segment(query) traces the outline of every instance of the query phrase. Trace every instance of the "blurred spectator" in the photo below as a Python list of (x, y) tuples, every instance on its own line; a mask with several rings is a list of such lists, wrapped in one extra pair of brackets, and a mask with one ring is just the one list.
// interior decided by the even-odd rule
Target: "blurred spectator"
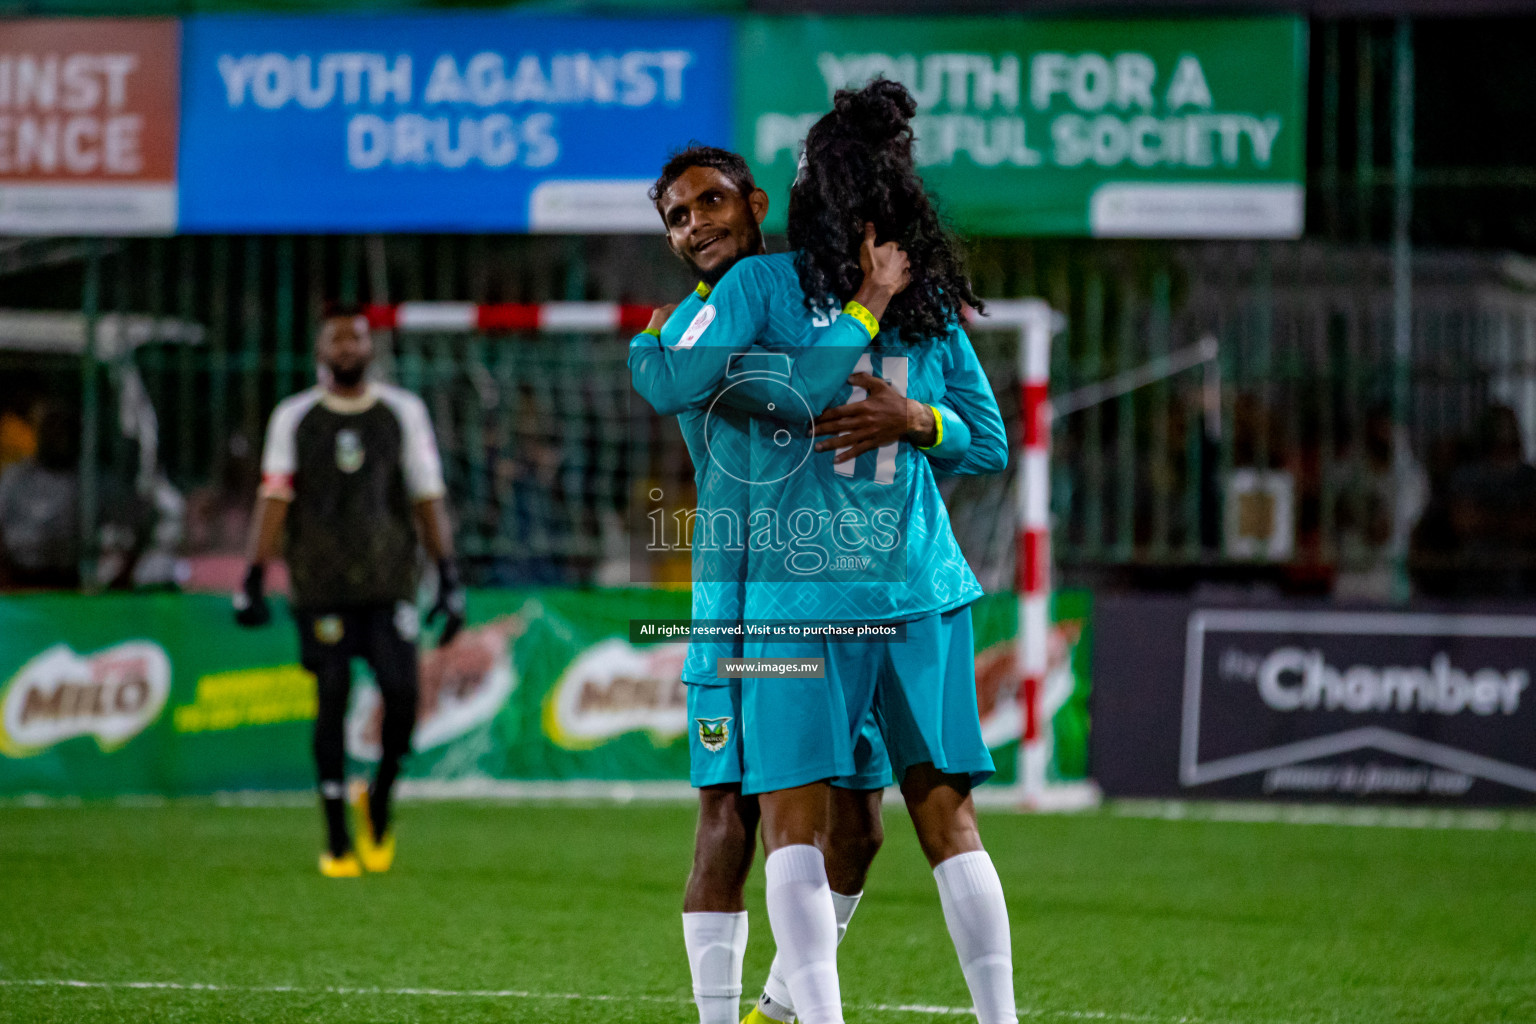
[(179, 587), (188, 573), (181, 552), (185, 530), (186, 500), (162, 473), (156, 473), (148, 479), (127, 483), (106, 475), (102, 480), (99, 541), (93, 586), (112, 589), (155, 589)]
[(565, 459), (557, 437), (551, 433), (552, 416), (540, 395), (532, 387), (521, 389), (513, 418), (511, 438), (505, 443), (492, 431), (485, 432), (486, 460), (493, 473), (494, 498), (486, 510), (491, 529), (517, 540), (519, 554), (496, 557), (485, 568), (487, 584), (493, 586), (555, 585), (571, 582), (557, 554), (556, 540), (571, 529), (570, 519), (562, 512), (561, 477)]
[[(244, 433), (236, 432), (230, 438), (222, 466), (215, 480), (190, 492), (186, 499), (184, 562), (186, 578), (180, 582), (189, 590), (233, 591), (238, 587), (246, 569), (245, 545), (260, 474), (257, 453)], [(279, 562), (272, 567), (272, 588), (283, 592), (287, 590), (286, 568)]]
[(1473, 460), (1474, 443), (1468, 437), (1449, 436), (1441, 438), (1431, 446), (1428, 461), (1430, 495), (1428, 503), (1410, 538), (1409, 569), (1414, 591), (1427, 596), (1444, 597), (1454, 595), (1458, 588), (1456, 536), (1450, 514), (1450, 479), (1459, 467)]
[(0, 473), (12, 465), (35, 455), (37, 443), (34, 416), (39, 388), (32, 376), (24, 371), (7, 371), (7, 384), (3, 395), (0, 399)]
[(242, 432), (231, 436), (219, 480), (192, 491), (187, 499), (186, 551), (195, 554), (218, 554), (243, 553), (249, 529), (251, 511), (260, 477), (258, 462), (252, 445)]
[(1455, 470), (1450, 481), (1450, 519), (1468, 568), (1463, 592), (1475, 596), (1507, 596), (1530, 592), (1532, 519), (1536, 512), (1536, 469), (1525, 461), (1520, 424), (1512, 408), (1500, 405), (1487, 408), (1480, 422), (1474, 461)]
[(1505, 597), (1536, 593), (1536, 559), (1532, 559), (1536, 534), (1536, 469), (1525, 461), (1518, 417), (1508, 406), (1492, 406), (1483, 413), (1473, 443), (1460, 447), (1455, 463), (1439, 476), (1438, 486), (1413, 537), (1415, 580), (1426, 592), (1440, 596)]
[(35, 416), (36, 453), (13, 464), (0, 473), (0, 571), (9, 585), (20, 587), (73, 587), (79, 584), (80, 535), (79, 514), (79, 421), (74, 411), (56, 403), (41, 403)]
[(1376, 406), (1368, 413), (1363, 430), (1348, 452), (1340, 469), (1345, 482), (1338, 505), (1339, 544), (1342, 562), (1335, 584), (1335, 597), (1344, 600), (1388, 601), (1404, 598), (1407, 584), (1399, 569), (1408, 554), (1410, 539), (1428, 503), (1430, 491), (1428, 474), (1412, 453), (1406, 426), (1394, 422), (1389, 406)]

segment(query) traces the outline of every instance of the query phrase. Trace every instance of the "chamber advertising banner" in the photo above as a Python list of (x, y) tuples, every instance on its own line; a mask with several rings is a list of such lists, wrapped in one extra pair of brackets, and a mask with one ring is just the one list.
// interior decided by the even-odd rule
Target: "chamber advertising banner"
[(1536, 802), (1536, 701), (1530, 686), (1536, 663), (1536, 614), (1526, 611), (1462, 613), (1435, 610), (1353, 611), (1300, 607), (1219, 607), (1145, 598), (1104, 599), (1097, 607), (1096, 687), (1092, 752), (1095, 776), (1109, 795), (1220, 797), (1483, 804)]
[(1303, 232), (1303, 205), (1306, 26), (1301, 19), (1072, 20), (996, 18), (759, 18), (743, 20), (739, 28), (737, 140), (775, 203), (769, 226), (781, 231), (805, 131), (830, 108), (834, 92), (881, 76), (906, 83), (917, 99), (916, 155), (925, 179), (943, 198), (945, 211), (968, 233), (983, 235), (1292, 238)]
[(660, 227), (645, 192), (670, 150), (693, 139), (729, 145), (731, 24), (727, 20), (543, 18), (501, 13), (409, 17), (196, 17), (185, 20), (182, 230), (190, 232), (463, 231), (637, 232)]
[(178, 52), (179, 26), (173, 19), (63, 19), (6, 21), (0, 35), (0, 234), (152, 235), (173, 233), (177, 224)]
[[(241, 630), (232, 623), (227, 597), (207, 595), (37, 595), (0, 598), (0, 795), (188, 794), (251, 789), (301, 790), (314, 784), (309, 740), (316, 709), (314, 679), (298, 665), (296, 632), (282, 616), (264, 630)], [(685, 590), (474, 591), (468, 603), (472, 624), (448, 649), (422, 648), (420, 709), (407, 776), (447, 783), (513, 780), (686, 780), (690, 723), (681, 676), (684, 642), (631, 643), (631, 620), (687, 620), (691, 597)], [(1015, 700), (1014, 598), (1003, 593), (974, 605), (978, 688), (985, 736), (994, 750), (1001, 784), (1012, 780), (1022, 714)], [(1086, 756), (1086, 599), (1069, 595), (1060, 601), (1047, 709), (1056, 742), (1053, 777), (1081, 778)], [(378, 756), (382, 706), (360, 662), (345, 731), (354, 771), (367, 771)]]

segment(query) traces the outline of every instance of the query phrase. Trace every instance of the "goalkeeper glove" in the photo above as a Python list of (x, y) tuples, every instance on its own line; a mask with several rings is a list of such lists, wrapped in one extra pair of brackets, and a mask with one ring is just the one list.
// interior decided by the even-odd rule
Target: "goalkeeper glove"
[(438, 647), (448, 646), (465, 625), (465, 612), (466, 604), (465, 593), (453, 560), (444, 558), (438, 562), (438, 588), (436, 600), (427, 614), (427, 624), (432, 624), (440, 615), (445, 621), (439, 640)]
[(244, 627), (257, 627), (265, 625), (271, 621), (271, 612), (264, 593), (264, 566), (260, 564), (251, 564), (248, 569), (241, 588), (233, 597), (233, 605), (237, 624)]

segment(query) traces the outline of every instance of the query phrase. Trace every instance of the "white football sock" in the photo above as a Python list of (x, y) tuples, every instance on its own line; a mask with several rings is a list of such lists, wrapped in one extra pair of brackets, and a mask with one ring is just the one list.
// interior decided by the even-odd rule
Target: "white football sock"
[(851, 895), (846, 895), (833, 891), (831, 894), (837, 927), (837, 941), (839, 946), (845, 935), (850, 921), (862, 897), (862, 892)]
[(743, 965), (748, 933), (748, 915), (743, 911), (735, 913), (704, 912), (683, 914), (683, 931), (692, 975), (694, 998), (699, 1011), (700, 1024), (737, 1024), (740, 1012)]
[[(759, 1002), (759, 1010), (773, 1019), (787, 1022), (794, 1018), (793, 1002), (783, 977), (780, 959), (776, 951), (763, 992), (764, 999)], [(848, 926), (862, 896), (862, 892), (847, 896), (833, 890), (831, 894), (837, 926), (837, 941), (839, 945), (845, 936)]]
[(1013, 986), (1010, 933), (1006, 904), (999, 877), (989, 856), (984, 850), (957, 855), (942, 862), (934, 870), (946, 922), (976, 1009), (978, 1024), (1018, 1024)]
[(839, 982), (836, 966), (837, 927), (836, 916), (822, 853), (813, 846), (800, 844), (783, 847), (770, 854), (765, 863), (767, 908), (783, 976), (798, 1020), (804, 1024), (843, 1024)]
[(772, 1020), (787, 1024), (795, 1021), (795, 1017), (792, 1007), (787, 1003), (790, 999), (787, 993), (787, 988), (781, 979), (771, 977), (770, 982), (775, 980), (785, 1002), (781, 1002), (769, 993), (769, 985), (765, 985), (765, 990), (759, 998), (756, 1009), (764, 1016)]

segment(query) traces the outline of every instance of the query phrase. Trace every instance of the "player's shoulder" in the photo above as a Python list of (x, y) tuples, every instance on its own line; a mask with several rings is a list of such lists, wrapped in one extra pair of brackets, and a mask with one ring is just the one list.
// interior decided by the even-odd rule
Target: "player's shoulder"
[(706, 302), (705, 296), (697, 288), (679, 302), (662, 327), (659, 336), (663, 345), (675, 346), (681, 336), (692, 324)]
[(954, 317), (949, 322), (948, 327), (943, 339), (945, 349), (952, 355), (956, 355), (962, 350), (971, 346), (971, 342), (965, 327), (963, 319), (959, 317)]
[(776, 253), (746, 257), (734, 264), (717, 286), (716, 291), (730, 283), (753, 291), (772, 286), (786, 279), (796, 277), (792, 253)]
[(795, 274), (795, 253), (791, 251), (767, 254), (751, 257), (762, 270), (782, 275), (787, 274)]
[(422, 399), (413, 392), (395, 385), (379, 382), (375, 382), (371, 386), (379, 402), (395, 413), (397, 417), (404, 419), (427, 416), (426, 406)]
[(902, 343), (930, 352), (939, 354), (946, 358), (952, 358), (971, 344), (962, 320), (956, 316), (949, 320), (941, 333), (914, 342), (902, 338)]
[(697, 312), (698, 308), (705, 303), (707, 294), (701, 295), (700, 290), (696, 289), (690, 293), (677, 304), (671, 316), (680, 320)]
[(324, 389), (318, 384), (281, 400), (273, 410), (270, 421), (273, 425), (282, 424), (292, 428), (308, 413), (319, 405), (324, 395)]
[(799, 282), (792, 251), (751, 257), (753, 265), (752, 272), (759, 278), (776, 282), (791, 281)]
[(887, 354), (903, 356), (936, 367), (946, 375), (966, 361), (966, 351), (971, 347), (968, 337), (957, 321), (951, 321), (943, 333), (915, 340), (897, 328), (882, 328), (876, 340), (878, 348)]

